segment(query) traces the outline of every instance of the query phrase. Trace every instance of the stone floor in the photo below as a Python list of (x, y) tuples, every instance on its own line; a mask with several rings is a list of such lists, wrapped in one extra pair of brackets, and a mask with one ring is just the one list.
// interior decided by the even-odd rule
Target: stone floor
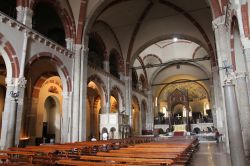
[[(190, 166), (231, 166), (230, 157), (230, 155), (226, 153), (226, 148), (224, 143), (218, 143), (220, 144), (212, 143), (201, 143), (199, 149), (193, 156)], [(250, 160), (247, 160), (247, 165), (250, 165)]]

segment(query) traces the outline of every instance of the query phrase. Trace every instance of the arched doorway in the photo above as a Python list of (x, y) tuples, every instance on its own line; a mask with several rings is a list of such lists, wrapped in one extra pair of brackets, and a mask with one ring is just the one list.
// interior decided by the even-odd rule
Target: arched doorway
[[(56, 76), (51, 76), (47, 78), (45, 76), (47, 75), (45, 75), (41, 77), (40, 78), (35, 85), (33, 90), (32, 99), (32, 111), (36, 112), (36, 130), (35, 137), (37, 138), (36, 143), (40, 142), (39, 141), (38, 138), (46, 138), (46, 143), (50, 142), (50, 139), (54, 139), (56, 143), (60, 143), (61, 141), (61, 127), (62, 105), (62, 85), (60, 77)], [(38, 96), (36, 96), (36, 90), (39, 89)], [(43, 80), (43, 82), (40, 88), (39, 83)], [(34, 128), (30, 128), (30, 130), (34, 130)]]
[(133, 120), (132, 125), (132, 129), (133, 135), (139, 135), (140, 133), (140, 122), (141, 124), (140, 111), (139, 102), (136, 96), (133, 96), (132, 99), (132, 122)]
[(47, 126), (47, 129), (43, 128), (44, 135), (47, 135), (47, 138), (50, 139), (55, 139), (56, 142), (60, 142), (61, 123), (61, 114), (59, 110), (60, 110), (59, 105), (59, 101), (57, 97), (55, 96), (48, 96), (45, 100), (44, 105), (45, 109), (43, 122), (44, 126), (43, 127)]
[(89, 112), (87, 113), (90, 118), (87, 125), (88, 126), (90, 127), (87, 130), (88, 135), (87, 138), (90, 138), (94, 136), (95, 138), (99, 139), (100, 137), (100, 132), (99, 134), (100, 128), (99, 114), (102, 113), (103, 106), (103, 102), (104, 94), (102, 89), (99, 85), (99, 84), (94, 81), (89, 81), (87, 89), (87, 93), (89, 102)]
[(145, 100), (143, 100), (141, 104), (141, 116), (142, 130), (146, 130), (146, 126), (147, 116), (147, 105)]

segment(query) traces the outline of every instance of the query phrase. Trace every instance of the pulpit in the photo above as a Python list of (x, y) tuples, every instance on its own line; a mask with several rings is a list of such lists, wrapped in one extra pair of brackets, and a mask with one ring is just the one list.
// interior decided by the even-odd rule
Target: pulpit
[[(119, 139), (123, 137), (121, 136), (126, 134), (125, 133), (129, 132), (127, 131), (128, 121), (129, 120), (128, 115), (117, 113), (107, 113), (103, 114), (100, 114), (100, 127), (99, 129), (102, 136), (103, 129), (105, 129), (108, 133), (109, 137), (107, 138), (112, 139)], [(121, 126), (125, 126), (126, 127), (122, 130)], [(123, 134), (121, 133), (124, 132)]]

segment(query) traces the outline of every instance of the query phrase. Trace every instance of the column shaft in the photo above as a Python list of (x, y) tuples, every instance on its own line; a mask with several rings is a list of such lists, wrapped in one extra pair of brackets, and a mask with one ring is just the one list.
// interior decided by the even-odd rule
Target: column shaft
[(250, 113), (249, 100), (247, 87), (246, 78), (244, 74), (238, 74), (238, 75), (236, 79), (236, 83), (238, 97), (239, 111), (240, 122), (241, 124), (242, 134), (244, 146), (245, 153), (246, 155), (250, 155), (250, 119), (249, 121)]
[(76, 45), (76, 52), (74, 62), (74, 77), (73, 98), (73, 102), (72, 119), (72, 141), (74, 142), (79, 141), (79, 115), (80, 109), (79, 111), (80, 93), (80, 74), (81, 56), (81, 52), (82, 46), (80, 45)]
[(233, 84), (229, 83), (228, 83), (225, 85), (224, 86), (225, 102), (227, 114), (227, 119), (231, 119), (227, 121), (228, 128), (229, 128), (228, 132), (229, 136), (229, 144), (230, 150), (231, 162), (232, 166), (245, 166), (245, 157), (243, 147), (242, 135), (241, 130), (239, 115), (238, 110), (237, 101), (235, 92), (235, 88)]

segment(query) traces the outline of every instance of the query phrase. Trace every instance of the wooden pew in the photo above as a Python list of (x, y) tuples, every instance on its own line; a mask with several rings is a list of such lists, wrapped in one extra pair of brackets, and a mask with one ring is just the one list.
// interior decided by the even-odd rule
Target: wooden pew
[(90, 161), (111, 161), (120, 163), (137, 164), (145, 164), (143, 165), (150, 164), (154, 164), (165, 165), (169, 165), (173, 164), (173, 160), (169, 159), (156, 159), (140, 158), (134, 158), (118, 157), (110, 157), (94, 156), (81, 156), (80, 158), (81, 160)]

